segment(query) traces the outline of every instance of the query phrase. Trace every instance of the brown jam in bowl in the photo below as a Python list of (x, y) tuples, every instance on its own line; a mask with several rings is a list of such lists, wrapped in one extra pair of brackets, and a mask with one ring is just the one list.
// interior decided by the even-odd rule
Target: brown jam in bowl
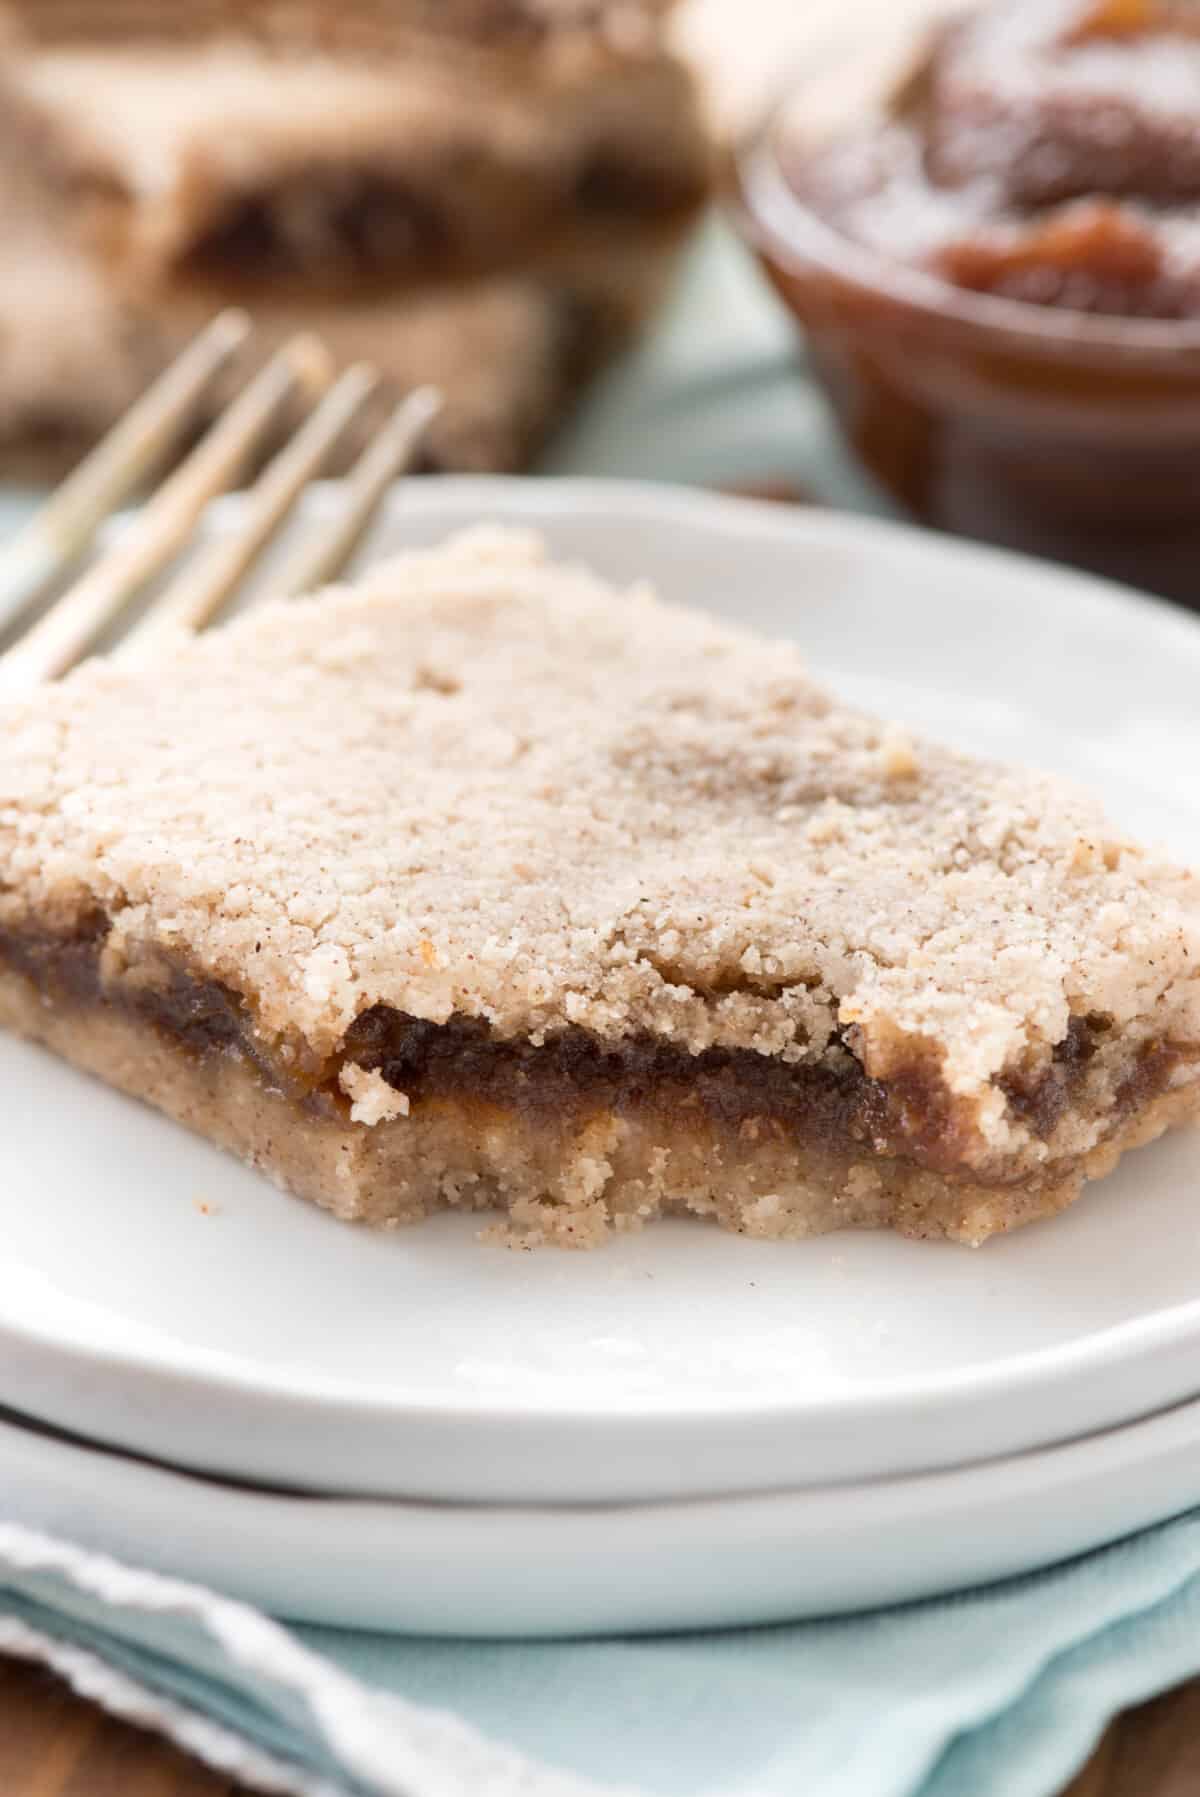
[(953, 530), (1076, 563), (1200, 605), (1200, 0), (993, 0), (943, 21), (918, 58), (867, 100), (846, 77), (862, 65), (862, 44), (817, 65), (739, 162), (741, 220), (777, 287), (806, 328), (812, 357), (848, 436), (872, 474), (916, 516)]

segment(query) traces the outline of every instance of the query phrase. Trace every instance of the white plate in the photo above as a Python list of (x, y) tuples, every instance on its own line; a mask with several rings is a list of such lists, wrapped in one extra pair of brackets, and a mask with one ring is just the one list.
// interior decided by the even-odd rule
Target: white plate
[[(14, 1407), (181, 1464), (312, 1489), (519, 1504), (687, 1497), (885, 1476), (1000, 1455), (1108, 1427), (1200, 1392), (1200, 1148), (1181, 1136), (1137, 1154), (1068, 1214), (973, 1251), (859, 1234), (785, 1245), (748, 1242), (697, 1223), (669, 1223), (589, 1255), (515, 1255), (476, 1243), (474, 1222), (454, 1217), (383, 1237), (347, 1228), (270, 1188), (165, 1121), (14, 1041), (0, 1043), (6, 1126), (0, 1153), (0, 1391)], [(1121, 821), (1200, 857), (1200, 630), (1184, 616), (1080, 577), (877, 523), (605, 483), (427, 481), (403, 489), (386, 520), (386, 546), (434, 539), (462, 520), (516, 516), (544, 524), (556, 547), (620, 576), (653, 575), (664, 591), (805, 642), (813, 664), (849, 694), (966, 745), (1060, 768), (1105, 789)]]
[(905, 1602), (1021, 1574), (1094, 1548), (1179, 1513), (1200, 1502), (1200, 1401), (1079, 1442), (974, 1466), (895, 1480), (667, 1504), (546, 1508), (484, 1507), (288, 1496), (209, 1481), (0, 1422), (5, 1517), (143, 1567), (192, 1580), (292, 1620), (438, 1636), (512, 1638), (670, 1631), (756, 1625)]

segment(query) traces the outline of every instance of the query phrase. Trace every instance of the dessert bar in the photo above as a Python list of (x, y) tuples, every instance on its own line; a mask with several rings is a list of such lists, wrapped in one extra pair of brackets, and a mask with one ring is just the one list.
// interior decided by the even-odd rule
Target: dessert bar
[[(432, 467), (487, 471), (524, 466), (568, 409), (588, 377), (627, 342), (660, 298), (710, 186), (712, 154), (693, 79), (665, 40), (661, 6), (642, 0), (380, 0), (201, 0), (183, 9), (143, 0), (0, 0), (0, 219), (8, 252), (0, 277), (0, 455), (8, 469), (42, 476), (65, 472), (219, 308), (232, 303), (252, 310), (259, 355), (290, 331), (317, 330), (340, 361), (370, 360), (395, 388), (436, 383), (445, 403), (429, 440)], [(340, 445), (343, 466), (369, 437), (370, 422)], [(215, 392), (197, 428), (219, 412), (229, 389)]]
[(695, 1212), (756, 1236), (793, 1236), (859, 1224), (974, 1242), (1061, 1208), (1120, 1157), (1200, 1107), (1200, 882), (1115, 833), (1093, 800), (1049, 778), (975, 761), (841, 705), (809, 677), (799, 651), (554, 562), (524, 533), (479, 530), (376, 570), (365, 587), (267, 607), (135, 670), (98, 661), (8, 706), (0, 765), (0, 1020), (183, 1122), (343, 1217), (395, 1225), (448, 1206), (500, 1211), (513, 1238), (584, 1245), (667, 1212)]

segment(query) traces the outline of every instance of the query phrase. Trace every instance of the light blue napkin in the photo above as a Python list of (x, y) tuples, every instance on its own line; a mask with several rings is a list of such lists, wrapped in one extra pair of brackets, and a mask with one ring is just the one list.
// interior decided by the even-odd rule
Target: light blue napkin
[[(0, 1526), (0, 1649), (42, 1659), (113, 1710), (158, 1728), (223, 1770), (261, 1788), (321, 1797), (564, 1797), (617, 1789), (675, 1797), (1050, 1797), (1076, 1768), (1114, 1711), (1200, 1670), (1200, 1515), (1191, 1515), (1059, 1569), (956, 1598), (853, 1618), (718, 1635), (536, 1645), (453, 1643), (280, 1626), (222, 1598), (121, 1567), (19, 1529)], [(847, 462), (802, 368), (790, 326), (721, 231), (705, 236), (663, 327), (606, 381), (548, 458), (549, 471), (621, 474), (719, 483), (783, 478), (844, 506), (887, 509)], [(15, 493), (0, 506), (0, 529), (28, 507)]]
[(961, 1596), (857, 1617), (719, 1634), (571, 1643), (455, 1643), (298, 1627), (288, 1632), (239, 1604), (59, 1546), (21, 1530), (0, 1527), (0, 1648), (43, 1660), (113, 1711), (157, 1728), (222, 1770), (263, 1788), (314, 1797), (568, 1797), (617, 1792), (672, 1797), (1051, 1797), (1082, 1761), (1113, 1712), (1200, 1670), (1200, 1514), (1196, 1513), (1054, 1570)]

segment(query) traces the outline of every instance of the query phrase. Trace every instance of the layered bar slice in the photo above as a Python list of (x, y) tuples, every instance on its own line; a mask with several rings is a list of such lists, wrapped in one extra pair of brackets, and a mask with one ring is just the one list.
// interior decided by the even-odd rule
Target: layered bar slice
[[(433, 466), (487, 471), (523, 466), (562, 418), (588, 378), (642, 325), (662, 293), (711, 186), (712, 152), (694, 80), (666, 40), (660, 7), (651, 0), (210, 0), (166, 8), (151, 0), (0, 0), (0, 221), (8, 254), (0, 271), (0, 460), (40, 474), (64, 473), (223, 304), (252, 310), (258, 354), (295, 329), (319, 331), (339, 361), (370, 360), (396, 387), (436, 382), (446, 403), (428, 438)], [(351, 434), (340, 447), (347, 460), (363, 445)], [(211, 394), (212, 417), (228, 394)]]
[(563, 233), (587, 224), (674, 223), (691, 218), (708, 193), (711, 153), (692, 78), (646, 9), (629, 7), (621, 30), (609, 6), (534, 38), (508, 30), (436, 28), (362, 0), (331, 5), (267, 2), (207, 14), (116, 0), (82, 9), (53, 0), (8, 2), (16, 33), (6, 59), (7, 81), (41, 115), (59, 182), (79, 232), (141, 284), (176, 276), (247, 285), (289, 281), (336, 293), (373, 277), (390, 285), (513, 268)]
[(1200, 1108), (1200, 883), (1114, 833), (1093, 801), (1049, 779), (970, 760), (839, 705), (809, 679), (798, 651), (551, 562), (526, 535), (480, 531), (388, 565), (363, 588), (267, 608), (135, 671), (98, 662), (8, 708), (0, 757), (0, 1020), (185, 1123), (339, 1216), (392, 1225), (450, 1206), (499, 1211), (513, 1237), (584, 1245), (667, 1212), (696, 1212), (754, 1236), (794, 1236), (856, 1224), (974, 1242), (1062, 1207), (1122, 1155)]

